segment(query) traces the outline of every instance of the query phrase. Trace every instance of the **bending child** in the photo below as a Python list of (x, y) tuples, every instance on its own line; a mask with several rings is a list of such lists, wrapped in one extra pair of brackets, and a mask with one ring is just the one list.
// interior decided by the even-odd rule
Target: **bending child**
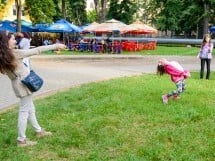
[(172, 97), (174, 99), (178, 99), (180, 98), (180, 94), (184, 91), (186, 87), (185, 80), (186, 78), (190, 77), (190, 72), (186, 70), (184, 70), (182, 66), (177, 62), (175, 61), (169, 61), (163, 58), (164, 59), (159, 60), (157, 67), (157, 73), (158, 75), (162, 75), (165, 74), (165, 73), (170, 75), (171, 79), (175, 84), (177, 89), (170, 92), (167, 94), (162, 95), (162, 99), (164, 104), (167, 104), (170, 97)]

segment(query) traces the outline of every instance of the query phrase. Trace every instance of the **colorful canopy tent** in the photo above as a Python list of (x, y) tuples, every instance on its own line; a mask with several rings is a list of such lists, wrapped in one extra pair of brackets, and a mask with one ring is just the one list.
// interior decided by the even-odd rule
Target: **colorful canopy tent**
[(59, 20), (52, 24), (48, 25), (44, 26), (46, 25), (36, 25), (38, 26), (40, 31), (47, 32), (59, 33), (68, 32), (80, 32), (82, 31), (81, 28), (80, 28), (77, 26), (70, 23), (64, 19), (60, 19), (62, 20)]
[[(31, 26), (32, 28), (32, 23), (28, 21), (24, 20), (21, 20), (21, 25), (26, 26)], [(12, 21), (16, 23), (17, 23), (17, 20)]]
[[(21, 26), (22, 32), (38, 32), (38, 28), (37, 27), (32, 25), (32, 23), (24, 20), (21, 20)], [(16, 20), (12, 21), (17, 24), (17, 21)]]
[(119, 21), (114, 19), (112, 19), (107, 21), (106, 21), (103, 23), (96, 25), (91, 28), (87, 30), (84, 29), (83, 31), (93, 32), (98, 33), (108, 33), (119, 32), (120, 34), (124, 33), (135, 30), (131, 27), (130, 27), (122, 22)]
[(135, 30), (131, 31), (129, 31), (129, 33), (136, 34), (157, 34), (158, 31), (152, 27), (147, 25), (142, 22), (138, 20), (129, 25), (131, 27)]
[(12, 32), (16, 32), (16, 24), (14, 22), (7, 20), (3, 21), (1, 21), (0, 24), (0, 31), (7, 31)]
[(35, 24), (35, 27), (38, 28), (38, 32), (45, 32), (46, 28), (47, 28), (51, 25), (46, 23), (42, 23), (40, 24)]
[(210, 27), (210, 32), (213, 32), (211, 33), (215, 32), (215, 26), (211, 26), (213, 27)]
[(84, 27), (82, 32), (90, 32), (96, 28), (99, 24), (100, 23), (94, 22), (90, 24), (89, 25)]
[[(147, 25), (142, 22), (138, 20), (129, 25), (131, 27), (135, 30), (131, 31), (125, 34), (133, 35), (137, 35), (150, 34), (157, 34), (158, 31), (152, 27)], [(127, 47), (126, 48), (125, 50), (132, 51), (140, 51), (144, 49), (145, 50), (152, 50), (156, 49), (156, 44), (157, 42), (155, 40), (151, 41), (144, 42), (142, 41), (138, 41), (138, 39), (136, 43), (133, 42), (133, 46), (132, 44), (127, 45), (123, 45)]]
[[(16, 32), (17, 30), (17, 26), (16, 22), (7, 20), (3, 21), (1, 21), (0, 24), (0, 30), (3, 31)], [(27, 26), (23, 24), (21, 24), (21, 28), (22, 32), (36, 32), (38, 31), (37, 28), (29, 25), (30, 26)]]

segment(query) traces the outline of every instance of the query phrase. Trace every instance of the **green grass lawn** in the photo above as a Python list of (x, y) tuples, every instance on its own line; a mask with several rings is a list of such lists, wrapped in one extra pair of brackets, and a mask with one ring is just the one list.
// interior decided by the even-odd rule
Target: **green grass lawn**
[(61, 161), (69, 160), (74, 161), (145, 161), (213, 161), (215, 157), (215, 90), (213, 90), (215, 85), (214, 77), (215, 73), (212, 73), (212, 80), (199, 80), (199, 73), (192, 73), (192, 78), (187, 80), (187, 88), (186, 92), (182, 94), (181, 99), (176, 101), (170, 100), (168, 105), (164, 105), (161, 100), (161, 95), (175, 88), (175, 86), (170, 80), (168, 76), (160, 77), (152, 74), (130, 77), (125, 77), (97, 83), (92, 83), (73, 88), (67, 91), (58, 93), (49, 97), (35, 101), (37, 109), (37, 114), (39, 122), (48, 130), (53, 131), (53, 136), (39, 139), (36, 139), (32, 129), (28, 128), (27, 133), (29, 138), (38, 141), (37, 146), (22, 148), (17, 148), (16, 144), (17, 128), (17, 109), (15, 109), (0, 115), (0, 160), (5, 161), (46, 161), (50, 160)]
[[(134, 54), (141, 55), (175, 55), (192, 56), (197, 56), (197, 55), (199, 51), (199, 47), (190, 47), (182, 46), (178, 47), (168, 46), (156, 46), (158, 47), (154, 50), (145, 50), (133, 52), (128, 52), (124, 51), (120, 54), (126, 55), (130, 55)], [(72, 51), (62, 51), (58, 54), (69, 55), (87, 55), (102, 54), (100, 53), (96, 53), (90, 52), (84, 51), (86, 52)], [(45, 54), (55, 54), (54, 52), (48, 51), (50, 52), (45, 52)]]

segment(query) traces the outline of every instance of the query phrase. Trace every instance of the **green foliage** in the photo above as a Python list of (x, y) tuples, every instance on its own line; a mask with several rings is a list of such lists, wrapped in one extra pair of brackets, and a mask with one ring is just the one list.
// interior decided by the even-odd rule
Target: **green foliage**
[[(17, 110), (13, 110), (0, 115), (0, 160), (29, 160), (33, 161), (60, 160), (88, 161), (93, 160), (103, 161), (110, 160), (114, 161), (135, 160), (151, 161), (182, 160), (191, 161), (195, 160), (204, 161), (214, 160), (215, 142), (214, 138), (215, 124), (214, 120), (215, 116), (215, 104), (214, 99), (215, 91), (211, 90), (214, 86), (214, 78), (208, 81), (204, 80), (199, 80), (199, 73), (192, 73), (192, 78), (187, 80), (187, 90), (182, 95), (180, 100), (169, 100), (169, 105), (164, 105), (160, 99), (161, 95), (175, 88), (175, 86), (170, 80), (168, 76), (161, 77), (151, 74), (110, 80), (98, 83), (92, 83), (73, 88), (67, 91), (58, 93), (47, 98), (35, 101), (38, 118), (42, 126), (53, 132), (53, 136), (39, 139), (37, 145), (32, 147), (20, 148), (16, 148), (16, 134)], [(35, 141), (35, 135), (29, 127), (27, 133), (29, 138)]]
[(109, 19), (115, 18), (113, 19), (115, 19), (123, 22), (127, 24), (129, 24), (133, 22), (133, 17), (134, 13), (136, 13), (137, 8), (136, 3), (131, 0), (123, 0), (120, 2), (117, 1), (119, 0), (110, 0), (110, 6), (106, 17)]
[(85, 11), (86, 5), (86, 1), (84, 0), (78, 0), (80, 1), (74, 0), (70, 0), (69, 3), (69, 11), (67, 11), (71, 14), (67, 14), (71, 16), (70, 18), (69, 16), (69, 20), (72, 22), (73, 22), (78, 25), (82, 25), (86, 23), (87, 22), (88, 22), (86, 10)]
[(106, 19), (111, 19), (112, 18), (117, 19), (119, 18), (113, 17), (114, 15), (117, 16), (116, 14), (118, 13), (119, 7), (118, 0), (110, 0), (109, 9), (109, 10), (106, 17), (108, 18)]
[[(200, 1), (192, 0), (186, 1), (188, 0), (151, 0), (149, 3), (149, 7), (146, 9), (149, 14), (151, 10), (152, 12), (152, 18), (154, 23), (156, 24), (157, 28), (163, 31), (169, 30), (173, 32), (180, 33), (184, 32), (186, 36), (190, 36), (192, 31), (198, 31), (199, 36), (204, 31), (208, 31), (207, 25), (209, 20), (209, 23), (214, 23), (214, 19), (213, 17), (215, 9), (214, 6), (215, 3), (214, 0)], [(202, 38), (201, 36), (198, 38)]]
[(55, 4), (55, 8), (56, 14), (53, 18), (54, 21), (58, 20), (62, 18), (62, 11), (59, 5), (59, 0), (53, 0), (54, 4)]
[(0, 0), (0, 7), (4, 7), (6, 3), (6, 0)]
[(202, 13), (203, 11), (203, 9), (198, 7), (196, 4), (191, 4), (193, 5), (185, 6), (188, 4), (184, 4), (183, 8), (186, 7), (186, 8), (187, 9), (182, 11), (179, 19), (179, 23), (181, 27), (181, 31), (182, 29), (186, 32), (189, 32), (190, 30), (194, 30), (195, 32), (196, 28), (196, 23), (197, 25), (202, 18), (204, 18), (201, 16), (203, 15), (199, 16), (199, 12)]
[(158, 8), (162, 9), (158, 12), (158, 13), (154, 18), (158, 28), (159, 29), (163, 31), (169, 30), (173, 31), (177, 31), (181, 29), (179, 29), (178, 21), (180, 18), (181, 14), (180, 14), (183, 9), (184, 11), (183, 1), (179, 0), (172, 1), (170, 0), (165, 1), (161, 1), (153, 0), (150, 5), (155, 6), (152, 8), (157, 8), (158, 6), (162, 6)]
[(25, 7), (31, 18), (31, 21), (34, 23), (49, 23), (53, 22), (53, 18), (56, 14), (55, 5), (53, 1), (54, 0), (25, 0)]
[(91, 10), (93, 11), (88, 11), (87, 14), (87, 16), (89, 23), (96, 22), (96, 21), (98, 18), (98, 16), (95, 10)]

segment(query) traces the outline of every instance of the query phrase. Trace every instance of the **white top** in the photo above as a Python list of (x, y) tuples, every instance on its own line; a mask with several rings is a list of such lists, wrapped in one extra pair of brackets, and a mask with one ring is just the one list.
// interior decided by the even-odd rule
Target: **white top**
[(19, 44), (18, 44), (20, 49), (29, 49), (30, 47), (30, 40), (26, 38), (22, 38)]
[[(30, 49), (30, 39), (24, 38), (22, 38), (18, 45), (19, 45), (19, 48), (22, 49)], [(23, 63), (27, 66), (29, 71), (31, 70), (31, 66), (30, 59), (28, 58), (23, 58)]]

